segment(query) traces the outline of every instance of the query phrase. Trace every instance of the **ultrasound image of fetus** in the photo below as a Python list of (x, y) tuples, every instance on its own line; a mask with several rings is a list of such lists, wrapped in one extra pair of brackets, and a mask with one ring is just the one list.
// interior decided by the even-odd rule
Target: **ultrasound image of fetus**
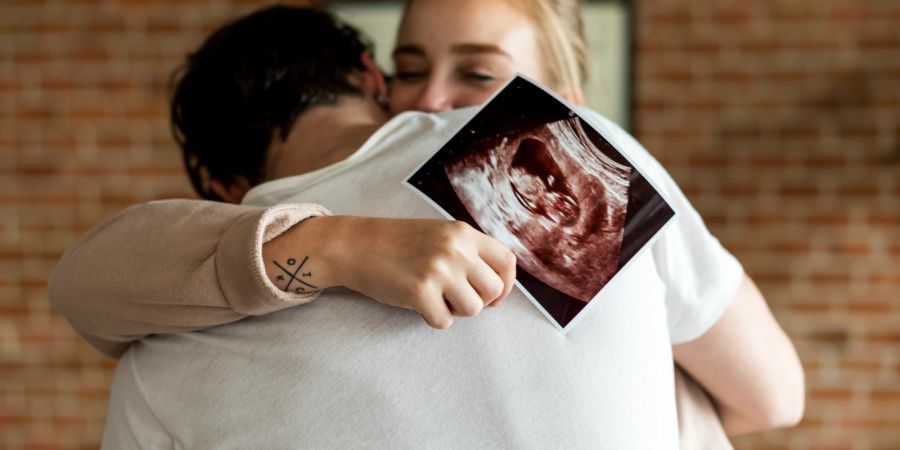
[(580, 209), (575, 198), (567, 184), (565, 177), (559, 167), (551, 158), (544, 143), (538, 139), (527, 138), (520, 141), (510, 168), (510, 183), (514, 194), (521, 205), (534, 214), (542, 216), (562, 226), (571, 226), (575, 224), (580, 214)]
[(593, 298), (618, 270), (618, 258), (622, 243), (631, 168), (613, 161), (592, 143), (586, 134), (579, 119), (575, 116), (511, 134), (479, 140), (460, 157), (444, 165), (450, 183), (461, 202), (480, 228), (508, 246), (516, 254), (520, 267), (542, 282), (565, 294), (585, 302)]

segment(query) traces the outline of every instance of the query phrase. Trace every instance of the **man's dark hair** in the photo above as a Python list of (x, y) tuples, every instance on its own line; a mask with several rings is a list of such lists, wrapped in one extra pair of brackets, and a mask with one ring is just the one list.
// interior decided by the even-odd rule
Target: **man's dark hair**
[(186, 168), (194, 188), (205, 199), (222, 200), (209, 188), (212, 178), (227, 185), (243, 175), (255, 186), (264, 177), (266, 153), (274, 137), (286, 139), (296, 119), (307, 109), (313, 106), (335, 104), (341, 95), (360, 95), (361, 91), (347, 81), (353, 69), (364, 69), (359, 57), (372, 49), (352, 27), (339, 23), (330, 13), (314, 8), (273, 6), (252, 13), (226, 25), (214, 32), (174, 75), (177, 79), (171, 105), (171, 119), (175, 138), (182, 149)]

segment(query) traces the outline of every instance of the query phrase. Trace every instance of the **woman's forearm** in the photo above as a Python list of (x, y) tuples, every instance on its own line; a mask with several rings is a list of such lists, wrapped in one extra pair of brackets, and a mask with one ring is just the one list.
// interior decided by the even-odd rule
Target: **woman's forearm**
[(261, 208), (192, 200), (173, 200), (137, 205), (100, 224), (70, 247), (59, 263), (50, 282), (50, 302), (90, 344), (108, 356), (118, 357), (135, 341), (152, 334), (188, 332), (236, 321), (250, 315), (261, 315), (310, 301), (329, 286), (345, 286), (386, 304), (418, 312), (434, 328), (447, 328), (455, 316), (475, 316), (485, 305), (497, 305), (511, 291), (515, 274), (515, 256), (500, 243), (463, 223), (456, 221), (329, 216), (324, 208), (308, 204)]
[(693, 341), (677, 345), (673, 349), (676, 362), (692, 375), (710, 394), (715, 402), (726, 431), (731, 435), (795, 425), (803, 415), (805, 394), (803, 369), (792, 343), (771, 314), (764, 299), (750, 279), (746, 275), (743, 283), (731, 304), (716, 324), (701, 337)]
[(280, 205), (269, 209), (193, 200), (169, 200), (143, 204), (129, 208), (97, 226), (69, 248), (57, 266), (50, 282), (49, 297), (52, 304), (89, 343), (108, 356), (117, 357), (125, 351), (130, 343), (151, 334), (185, 332), (236, 321), (246, 316), (262, 314), (308, 301), (316, 294), (286, 293), (264, 280), (260, 250), (262, 243), (280, 234), (307, 217), (324, 214), (325, 210), (315, 205)]

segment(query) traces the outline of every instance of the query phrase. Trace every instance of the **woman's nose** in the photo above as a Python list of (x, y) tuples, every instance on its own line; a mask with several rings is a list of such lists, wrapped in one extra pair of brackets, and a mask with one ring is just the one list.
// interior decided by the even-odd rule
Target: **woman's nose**
[(446, 111), (452, 109), (452, 96), (449, 87), (443, 82), (439, 80), (430, 79), (421, 92), (415, 103), (415, 109), (426, 112), (437, 112)]

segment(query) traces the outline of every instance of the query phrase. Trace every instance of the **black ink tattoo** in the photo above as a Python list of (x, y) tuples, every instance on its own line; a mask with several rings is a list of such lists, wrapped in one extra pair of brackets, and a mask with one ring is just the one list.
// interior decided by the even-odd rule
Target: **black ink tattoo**
[[(297, 267), (293, 272), (281, 265), (276, 261), (272, 261), (278, 268), (285, 272), (286, 275), (290, 276), (290, 279), (284, 288), (284, 292), (288, 292), (294, 281), (302, 284), (311, 289), (318, 289), (317, 286), (311, 284), (300, 279), (296, 276), (300, 271), (307, 261), (309, 257), (304, 257)], [(294, 293), (302, 293), (306, 292), (306, 288), (302, 286), (298, 286), (293, 289)], [(288, 266), (293, 266), (297, 264), (296, 258), (290, 258), (286, 261)], [(304, 277), (308, 277), (313, 274), (310, 272), (306, 272), (301, 275)], [(284, 279), (284, 275), (280, 275), (276, 278), (280, 281)]]

